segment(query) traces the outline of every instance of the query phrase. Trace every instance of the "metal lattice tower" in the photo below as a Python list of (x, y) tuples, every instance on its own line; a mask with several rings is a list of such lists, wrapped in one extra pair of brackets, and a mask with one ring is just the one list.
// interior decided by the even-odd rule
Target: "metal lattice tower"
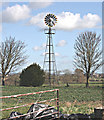
[[(46, 72), (46, 77), (45, 75), (46, 80), (49, 80), (49, 82), (50, 88), (53, 83), (53, 87), (56, 81), (58, 83), (57, 75), (57, 71), (55, 57), (54, 48), (52, 39), (52, 35), (55, 34), (54, 30), (50, 28), (54, 25), (55, 25), (54, 21), (51, 20), (52, 16), (54, 17), (54, 15), (52, 14), (48, 14), (45, 18), (46, 22), (45, 20), (46, 23), (47, 21), (46, 26), (48, 23), (49, 29), (45, 30), (45, 34), (47, 34), (47, 39), (46, 48), (45, 52), (44, 63), (43, 67), (45, 72)], [(54, 24), (51, 23), (52, 21), (53, 23)], [(48, 21), (47, 19), (48, 17)]]

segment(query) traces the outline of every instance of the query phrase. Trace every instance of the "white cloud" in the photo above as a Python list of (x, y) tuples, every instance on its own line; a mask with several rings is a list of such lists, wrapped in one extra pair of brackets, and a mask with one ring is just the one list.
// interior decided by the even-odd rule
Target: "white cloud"
[(61, 13), (61, 14), (56, 17), (58, 17), (58, 21), (56, 25), (57, 30), (58, 29), (69, 30), (79, 29), (90, 28), (96, 27), (98, 23), (100, 23), (101, 20), (99, 16), (95, 14), (88, 13), (88, 14), (83, 16), (83, 18), (80, 17), (80, 14), (75, 14), (68, 12), (65, 12)]
[(46, 14), (47, 13), (39, 13), (41, 14), (37, 14), (37, 15), (32, 17), (29, 22), (30, 25), (35, 25), (41, 27), (39, 28), (44, 28), (45, 27), (44, 18)]
[[(53, 0), (35, 0), (35, 2), (30, 1), (28, 5), (24, 5), (26, 4), (22, 5), (16, 4), (16, 5), (9, 7), (7, 7), (4, 11), (3, 9), (2, 16), (3, 22), (9, 23), (13, 22), (11, 23), (16, 22), (17, 22), (21, 20), (24, 20), (30, 17), (30, 13), (31, 9), (39, 9), (44, 8), (52, 4), (53, 2)], [(34, 20), (36, 17), (34, 18), (33, 16)], [(0, 5), (1, 7), (1, 3)], [(37, 17), (39, 17), (38, 15)], [(6, 6), (6, 3), (5, 4)]]
[(41, 46), (35, 46), (34, 49), (35, 51), (39, 51), (45, 49), (46, 45), (44, 42)]
[(35, 2), (30, 2), (29, 4), (29, 8), (34, 9), (38, 9), (47, 7), (51, 5), (53, 1), (54, 0), (35, 0)]
[[(44, 43), (40, 46), (35, 46), (34, 49), (36, 51), (40, 51), (45, 49), (46, 47), (46, 43)], [(60, 54), (56, 52), (55, 55), (56, 56), (60, 56)], [(45, 54), (45, 52), (40, 55), (42, 56), (46, 55)]]
[(2, 16), (3, 22), (8, 22), (6, 23), (11, 22), (15, 22), (29, 18), (30, 17), (29, 13), (30, 15), (30, 9), (27, 7), (29, 6), (23, 5), (22, 6), (17, 4), (16, 5), (11, 7), (7, 7), (2, 13)]
[(59, 57), (61, 55), (59, 53), (55, 53), (55, 56)]
[(64, 40), (59, 41), (56, 45), (58, 47), (62, 47), (66, 45), (68, 43)]
[(101, 20), (99, 16), (95, 14), (88, 13), (88, 14), (83, 16), (83, 18), (80, 17), (80, 14), (75, 14), (68, 12), (63, 12), (57, 16), (58, 20), (57, 24), (56, 25), (57, 30), (58, 29), (69, 30), (80, 29), (87, 28), (91, 28), (96, 27), (98, 23), (100, 23)]
[(45, 56), (45, 52), (41, 54), (41, 56)]
[[(80, 14), (76, 13), (77, 14), (74, 14), (70, 12), (63, 12), (60, 14), (56, 15), (58, 20), (56, 25), (55, 28), (59, 30), (71, 30), (69, 31), (79, 29), (89, 28), (92, 28), (97, 27), (98, 24), (101, 23), (101, 19), (100, 18), (97, 14), (93, 14), (89, 13), (86, 15), (85, 15), (81, 18)], [(36, 25), (40, 27), (41, 28), (45, 28), (46, 26), (44, 22), (44, 18), (46, 15), (46, 13), (40, 13), (36, 15), (37, 16), (32, 17), (29, 23), (32, 25)]]

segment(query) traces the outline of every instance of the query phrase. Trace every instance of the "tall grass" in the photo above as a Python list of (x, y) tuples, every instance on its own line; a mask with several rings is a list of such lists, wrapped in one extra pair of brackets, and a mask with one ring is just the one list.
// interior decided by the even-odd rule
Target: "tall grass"
[[(68, 87), (60, 86), (52, 88), (51, 89), (56, 89), (57, 88), (59, 89), (59, 93), (60, 107), (60, 111), (63, 113), (71, 114), (72, 113), (92, 113), (94, 108), (97, 107), (101, 107), (102, 103), (102, 87), (98, 86), (92, 86), (88, 88), (87, 88), (83, 85), (71, 85)], [(36, 102), (37, 99), (42, 100), (52, 98), (56, 96), (56, 94), (55, 94), (48, 93), (41, 96), (37, 95), (37, 96), (32, 95), (18, 98), (13, 98), (3, 99), (2, 103), (2, 107), (5, 108), (11, 107), (17, 105), (25, 104), (27, 103)], [(15, 95), (16, 94), (21, 94), (35, 92), (39, 91), (50, 90), (50, 89), (49, 87), (24, 87), (6, 86), (2, 88), (2, 92), (3, 96)], [(28, 111), (29, 107), (29, 106), (27, 107), (19, 108), (14, 110), (10, 110), (2, 113), (2, 117), (5, 118), (7, 118), (9, 115), (11, 111), (17, 111), (22, 113), (26, 113)], [(51, 105), (54, 106), (55, 106), (55, 102), (52, 102)], [(51, 104), (47, 102), (46, 104)]]

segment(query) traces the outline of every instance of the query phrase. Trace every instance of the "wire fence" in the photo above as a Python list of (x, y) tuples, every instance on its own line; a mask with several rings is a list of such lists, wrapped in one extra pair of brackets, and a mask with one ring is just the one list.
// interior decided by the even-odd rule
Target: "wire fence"
[[(2, 112), (2, 118), (10, 119), (12, 118), (8, 118), (11, 112), (15, 111), (14, 110), (20, 113), (22, 113), (22, 115), (17, 116), (11, 119), (22, 117), (20, 116), (25, 116), (31, 114), (32, 114), (35, 112), (27, 113), (27, 111), (30, 107), (33, 104), (37, 104), (42, 103), (43, 105), (43, 103), (48, 105), (51, 106), (46, 109), (50, 109), (51, 107), (52, 106), (57, 109), (57, 112), (53, 112), (52, 114), (56, 114), (59, 115), (59, 89), (54, 89), (52, 90), (42, 91), (30, 93), (22, 94), (8, 96), (4, 96), (0, 97), (1, 100), (2, 98), (2, 109), (0, 109), (0, 112)], [(40, 116), (39, 118), (43, 117), (45, 116)], [(48, 115), (44, 115), (46, 116)]]

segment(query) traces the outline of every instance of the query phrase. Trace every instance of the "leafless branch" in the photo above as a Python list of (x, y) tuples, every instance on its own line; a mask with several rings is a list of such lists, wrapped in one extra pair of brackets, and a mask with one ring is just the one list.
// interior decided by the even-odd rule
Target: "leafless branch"
[(25, 47), (24, 43), (21, 41), (15, 41), (15, 38), (10, 37), (8, 40), (6, 37), (6, 41), (2, 42), (1, 46), (0, 47), (1, 51), (0, 52), (0, 61), (1, 67), (0, 65), (2, 74), (3, 78), (4, 77), (10, 73), (11, 72), (16, 70), (22, 65), (23, 65), (27, 57), (24, 55), (25, 51), (24, 52)]
[(85, 32), (81, 34), (77, 37), (74, 47), (75, 51), (74, 64), (76, 68), (82, 69), (85, 74), (87, 75), (87, 79), (89, 79), (90, 75), (91, 74), (92, 74), (99, 68), (104, 64), (104, 62), (102, 62), (102, 50), (100, 49), (101, 37), (100, 35), (97, 37), (96, 33), (89, 32)]

